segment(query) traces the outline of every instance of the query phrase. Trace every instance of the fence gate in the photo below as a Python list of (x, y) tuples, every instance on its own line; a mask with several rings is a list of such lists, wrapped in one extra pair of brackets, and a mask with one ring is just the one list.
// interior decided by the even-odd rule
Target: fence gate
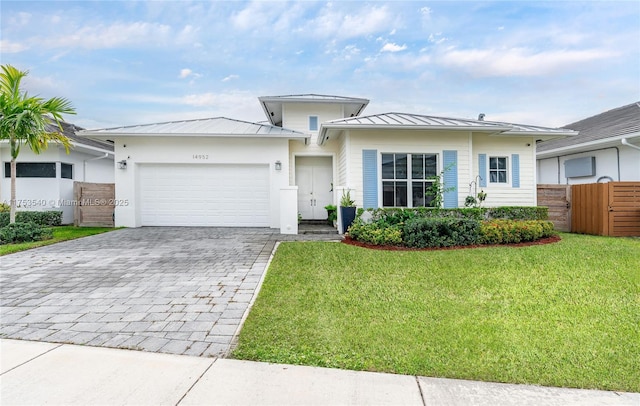
[(571, 186), (572, 207), (571, 232), (610, 236), (640, 236), (640, 182), (612, 182), (603, 183), (576, 185)]
[(115, 185), (111, 183), (96, 183), (74, 182), (74, 196), (76, 204), (74, 210), (74, 223), (76, 226), (95, 227), (114, 227), (114, 215)]
[(541, 184), (537, 186), (537, 205), (548, 207), (549, 220), (552, 221), (556, 230), (567, 232), (571, 231), (571, 187), (568, 185), (561, 185)]

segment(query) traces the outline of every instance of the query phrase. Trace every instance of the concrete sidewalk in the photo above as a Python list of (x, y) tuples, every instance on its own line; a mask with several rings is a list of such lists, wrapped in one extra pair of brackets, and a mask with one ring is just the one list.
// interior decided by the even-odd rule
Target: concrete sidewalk
[(133, 351), (72, 345), (0, 339), (0, 405), (40, 404), (128, 405), (207, 405), (211, 404), (282, 405), (483, 405), (640, 405), (640, 394), (489, 383), (298, 366)]

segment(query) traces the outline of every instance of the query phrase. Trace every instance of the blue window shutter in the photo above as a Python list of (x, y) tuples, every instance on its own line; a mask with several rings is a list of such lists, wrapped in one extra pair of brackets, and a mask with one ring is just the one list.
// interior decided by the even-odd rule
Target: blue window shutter
[(480, 181), (479, 186), (482, 187), (487, 187), (487, 158), (486, 154), (479, 154), (478, 156), (479, 170)]
[(371, 208), (378, 209), (378, 177), (377, 150), (363, 150), (362, 162), (363, 172), (363, 207), (366, 209)]
[(458, 208), (458, 175), (457, 154), (457, 150), (445, 150), (443, 153), (443, 168), (446, 169), (443, 176), (444, 184), (444, 189), (451, 188), (453, 189), (445, 192), (443, 198), (444, 208)]
[(512, 154), (512, 160), (511, 164), (512, 170), (512, 187), (515, 188), (519, 188), (520, 186), (520, 173), (519, 158), (519, 154)]

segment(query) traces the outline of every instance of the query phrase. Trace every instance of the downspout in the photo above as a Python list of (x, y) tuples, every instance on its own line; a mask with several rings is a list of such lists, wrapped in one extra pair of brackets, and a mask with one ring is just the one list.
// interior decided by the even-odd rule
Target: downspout
[(89, 161), (93, 161), (107, 158), (109, 155), (109, 153), (105, 153), (104, 156), (101, 156), (89, 159), (83, 160), (83, 182), (87, 181), (86, 180), (86, 174), (87, 162)]
[(626, 138), (622, 138), (621, 141), (622, 144), (629, 147), (639, 150), (640, 150), (640, 147), (635, 145), (628, 142)]

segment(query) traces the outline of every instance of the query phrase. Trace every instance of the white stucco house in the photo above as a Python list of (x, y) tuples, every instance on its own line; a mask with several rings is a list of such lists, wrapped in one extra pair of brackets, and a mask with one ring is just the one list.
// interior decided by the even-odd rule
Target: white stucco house
[(448, 168), (444, 176), (446, 187), (455, 186), (444, 197), (444, 207), (462, 207), (469, 192), (469, 184), (475, 179), (488, 195), (485, 205), (536, 205), (536, 141), (574, 135), (575, 131), (478, 120), (444, 118), (413, 114), (392, 113), (363, 116), (363, 111), (369, 103), (368, 99), (312, 94), (258, 97), (269, 123), (255, 123), (223, 118), (214, 118), (81, 131), (81, 135), (114, 141), (116, 166), (116, 226), (243, 226), (279, 228), (284, 233), (296, 233), (298, 213), (305, 219), (324, 219), (328, 215), (323, 206), (338, 203), (344, 190), (348, 188), (360, 208), (425, 206), (424, 193), (435, 175)]
[(578, 135), (574, 137), (546, 141), (538, 143), (537, 158), (538, 184), (578, 184), (617, 181), (640, 181), (640, 102), (635, 102), (579, 121), (565, 126), (565, 128), (577, 131)]
[[(68, 155), (65, 148), (55, 143), (50, 143), (48, 149), (38, 154), (33, 153), (28, 147), (23, 146), (17, 159), (16, 198), (19, 210), (55, 210), (63, 212), (63, 224), (70, 224), (74, 222), (73, 213), (73, 185), (74, 181), (102, 183), (114, 183), (114, 148), (111, 142), (96, 140), (85, 137), (79, 137), (76, 133), (82, 129), (70, 123), (62, 122), (63, 133), (70, 139), (72, 147)], [(0, 180), (0, 201), (10, 203), (11, 156), (8, 141), (0, 141), (0, 160), (2, 164), (2, 176)], [(50, 131), (59, 131), (58, 127), (50, 128)]]

